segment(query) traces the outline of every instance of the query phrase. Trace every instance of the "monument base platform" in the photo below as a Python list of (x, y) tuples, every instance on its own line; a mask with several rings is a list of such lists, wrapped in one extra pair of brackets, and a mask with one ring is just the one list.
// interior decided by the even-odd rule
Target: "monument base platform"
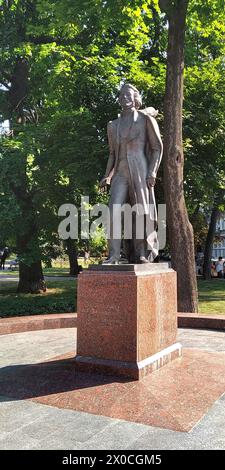
[(177, 329), (177, 299), (176, 274), (166, 263), (130, 265), (104, 265), (92, 267), (80, 274), (78, 278), (77, 353), (75, 360), (76, 367), (80, 370), (87, 372), (94, 372), (122, 376), (138, 380), (163, 366), (174, 359), (181, 356), (181, 345), (176, 343)]
[(109, 375), (113, 375), (130, 378), (135, 380), (139, 380), (164, 366), (173, 360), (182, 356), (182, 349), (180, 343), (175, 343), (175, 344), (143, 360), (139, 362), (134, 363), (116, 360), (100, 359), (91, 357), (77, 356), (75, 358), (75, 363), (76, 369), (82, 372), (104, 374)]

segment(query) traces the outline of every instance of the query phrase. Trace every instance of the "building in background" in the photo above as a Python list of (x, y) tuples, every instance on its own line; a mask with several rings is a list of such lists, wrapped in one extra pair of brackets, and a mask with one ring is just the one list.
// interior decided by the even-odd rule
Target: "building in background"
[(221, 214), (216, 226), (216, 238), (214, 243), (213, 244), (213, 250), (212, 254), (213, 258), (218, 258), (219, 256), (223, 256), (221, 257), (225, 258), (225, 213), (223, 214)]

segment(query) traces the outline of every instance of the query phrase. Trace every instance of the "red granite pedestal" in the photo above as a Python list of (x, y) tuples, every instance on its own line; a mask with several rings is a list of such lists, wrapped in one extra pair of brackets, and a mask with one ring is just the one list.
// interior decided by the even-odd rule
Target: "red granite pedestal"
[(78, 306), (77, 329), (77, 355), (75, 359), (76, 367), (83, 371), (103, 373), (128, 377), (137, 380), (163, 366), (172, 360), (181, 356), (181, 345), (176, 343), (177, 327), (177, 304), (176, 273), (165, 263), (144, 265), (119, 265), (115, 266), (105, 265), (94, 267), (80, 274), (78, 280)]

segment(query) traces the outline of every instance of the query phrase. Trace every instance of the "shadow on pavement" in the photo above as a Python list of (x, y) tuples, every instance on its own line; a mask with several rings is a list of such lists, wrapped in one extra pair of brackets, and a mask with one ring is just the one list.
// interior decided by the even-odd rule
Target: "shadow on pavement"
[(89, 374), (76, 371), (73, 358), (45, 362), (37, 364), (16, 365), (4, 367), (0, 371), (0, 395), (16, 400), (21, 400), (35, 398), (72, 391), (76, 391), (87, 388), (99, 386), (112, 383), (126, 383), (132, 380), (97, 374)]

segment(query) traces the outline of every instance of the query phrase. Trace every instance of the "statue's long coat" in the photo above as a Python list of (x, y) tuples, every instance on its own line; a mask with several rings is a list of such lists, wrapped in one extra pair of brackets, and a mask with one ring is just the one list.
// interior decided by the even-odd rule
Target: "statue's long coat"
[[(155, 118), (150, 114), (151, 110), (155, 111), (154, 108), (150, 108), (150, 112), (148, 109), (140, 111), (135, 110), (133, 123), (129, 131), (127, 138), (127, 160), (130, 174), (132, 191), (134, 198), (134, 203), (142, 205), (145, 214), (149, 214), (152, 220), (156, 220), (157, 216), (154, 193), (154, 188), (148, 189), (146, 182), (147, 177), (151, 176), (155, 178), (161, 161), (163, 148), (159, 128)], [(110, 152), (105, 177), (113, 177), (117, 171), (119, 155), (120, 136), (119, 138), (120, 117), (108, 123), (108, 137)]]

